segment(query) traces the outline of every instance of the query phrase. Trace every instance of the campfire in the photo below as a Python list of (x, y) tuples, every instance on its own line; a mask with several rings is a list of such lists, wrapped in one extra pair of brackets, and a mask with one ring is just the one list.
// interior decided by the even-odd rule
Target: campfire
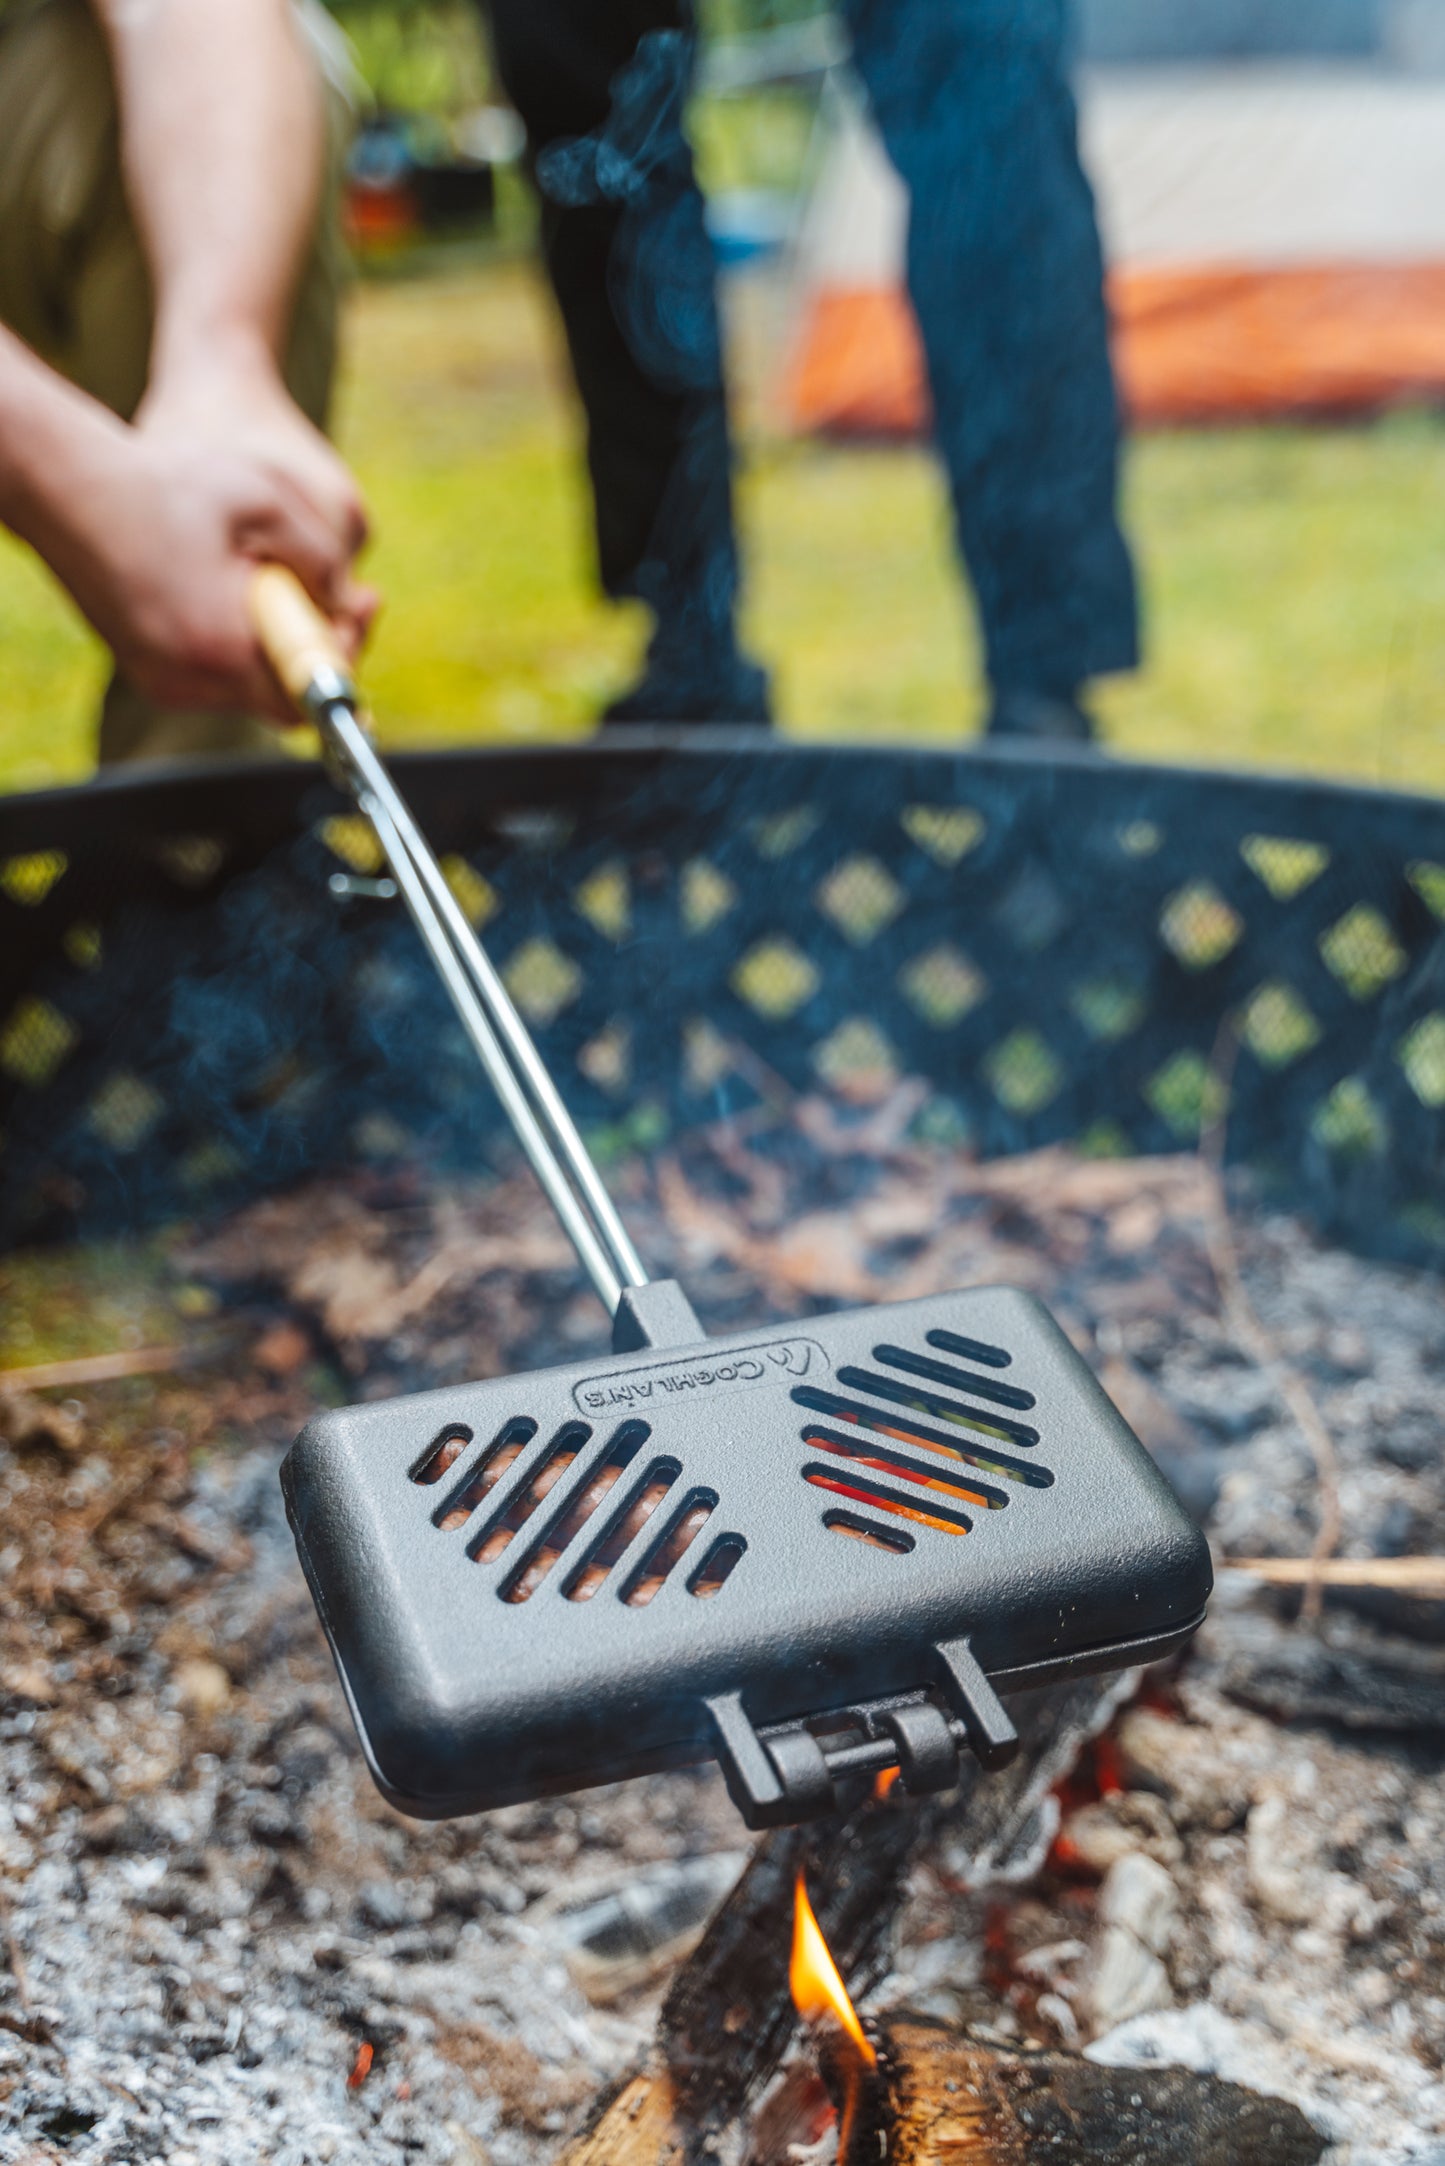
[[(1057, 1308), (1212, 1535), (1223, 1571), (1215, 1611), (1182, 1669), (1076, 1682), (1012, 1702), (1022, 1750), (998, 1775), (964, 1761), (958, 1793), (920, 1800), (881, 1782), (828, 1821), (747, 1841), (716, 1779), (683, 1772), (440, 1828), (409, 1822), (376, 1799), (357, 1756), (277, 1504), (277, 1457), (321, 1388), (339, 1397), (558, 1358), (596, 1326), (524, 1177), (468, 1190), (390, 1174), (313, 1183), (132, 1261), (120, 1292), (107, 1259), (7, 1263), (7, 1310), (44, 1322), (82, 1267), (88, 1307), (144, 1335), (106, 1367), (34, 1361), (3, 1393), (7, 1519), (20, 1554), (0, 1618), (8, 1971), (0, 1996), (0, 2081), (37, 2157), (86, 2137), (97, 2160), (171, 2144), (211, 2166), (270, 2152), (507, 2165), (640, 2166), (693, 2154), (781, 2163), (794, 2153), (920, 2161), (955, 2149), (981, 2158), (1295, 2161), (1341, 2136), (1403, 2162), (1438, 2125), (1445, 1792), (1438, 1771), (1445, 1675), (1428, 1597), (1367, 1573), (1372, 1541), (1438, 1555), (1442, 1521), (1434, 1448), (1438, 1295), (1433, 1281), (1323, 1247), (1290, 1219), (1232, 1214), (1242, 1285), (1330, 1426), (1352, 1584), (1324, 1584), (1321, 1619), (1228, 1558), (1310, 1557), (1322, 1503), (1313, 1455), (1225, 1320), (1209, 1259), (1215, 1186), (1198, 1159), (1097, 1163), (1053, 1153), (984, 1167), (908, 1137), (906, 1099), (860, 1107), (814, 1099), (770, 1123), (724, 1124), (621, 1174), (629, 1212), (715, 1318), (805, 1313), (828, 1273), (882, 1288), (1020, 1274)], [(799, 1875), (877, 2064), (866, 2082), (856, 2038), (789, 1985)]]
[[(802, 2038), (758, 2100), (742, 2135), (714, 2119), (687, 2118), (746, 2098), (745, 2090), (715, 2081), (700, 2095), (685, 2040), (696, 2040), (696, 2002), (726, 1983), (719, 1968), (726, 1948), (736, 1961), (736, 1918), (719, 1930), (736, 1905), (762, 1930), (756, 1906), (775, 1878), (755, 1863), (663, 2008), (656, 2062), (608, 2101), (587, 2134), (565, 2154), (565, 2166), (653, 2166), (680, 2156), (731, 2151), (755, 2163), (800, 2159), (812, 2166), (872, 2166), (883, 2160), (925, 2166), (956, 2160), (991, 2166), (1092, 2166), (1094, 2162), (1251, 2161), (1253, 2166), (1311, 2166), (1325, 2148), (1321, 2133), (1292, 2104), (1186, 2069), (1110, 2068), (1073, 2053), (1011, 2049), (901, 2008), (862, 2022), (809, 1899), (805, 1868), (794, 1875), (787, 1991), (804, 2028)], [(843, 1858), (868, 1857), (873, 1874), (896, 1848), (880, 1833), (890, 1809), (877, 1800), (832, 1836)], [(748, 2032), (765, 2033), (775, 2022), (774, 2010), (755, 1999), (745, 2020)], [(814, 1869), (826, 1874), (831, 1843), (814, 1852)], [(686, 2025), (674, 2021), (683, 2006), (693, 2011)]]
[(969, 2039), (946, 2025), (896, 2013), (878, 2025), (877, 2041), (864, 2029), (819, 1928), (800, 1872), (796, 1885), (791, 1989), (794, 2005), (815, 2036), (818, 2065), (831, 2111), (811, 2124), (806, 2145), (789, 2144), (788, 2154), (822, 2158), (832, 2134), (838, 2166), (874, 2166), (874, 2162), (976, 2161), (981, 2166), (1030, 2166), (1033, 2161), (1145, 2160), (1214, 2155), (1308, 2166), (1322, 2151), (1320, 2137), (1296, 2110), (1225, 2084), (1176, 2071), (1104, 2070), (1081, 2058), (1042, 2051), (1011, 2053)]
[(850, 2064), (869, 2071), (876, 2068), (878, 2053), (864, 2031), (808, 1898), (805, 1871), (800, 1867), (795, 1882), (792, 1950), (789, 1969), (789, 1988), (794, 2007), (806, 2023), (815, 2024), (829, 2019), (840, 2028), (852, 2050), (846, 2057)]
[(864, 2029), (808, 1899), (805, 1871), (800, 1869), (795, 1882), (793, 1940), (789, 1974), (790, 1996), (799, 2015), (820, 2036), (819, 2071), (824, 2072), (835, 2117), (837, 2158), (841, 2161), (859, 2161), (887, 2155), (887, 2136), (882, 2119), (886, 2076), (880, 2071), (878, 2050)]
[[(586, 809), (502, 810), (480, 853), (457, 831), (448, 874), (560, 1045), (608, 1151), (607, 1179), (650, 1262), (685, 1281), (712, 1333), (1007, 1281), (1046, 1301), (1210, 1541), (1219, 1591), (1198, 1639), (1160, 1665), (1009, 1696), (1018, 1757), (988, 1773), (965, 1753), (952, 1791), (910, 1792), (871, 1737), (820, 1821), (749, 1837), (711, 1767), (685, 1768), (437, 1825), (411, 1820), (372, 1791), (284, 1523), (276, 1474), (284, 1447), (315, 1410), (579, 1361), (603, 1328), (532, 1185), (494, 1145), (448, 1053), (423, 1075), (405, 1044), (436, 1024), (377, 903), (353, 883), (333, 899), (329, 800), (292, 831), (263, 787), (234, 786), (243, 863), (210, 850), (218, 799), (174, 796), (141, 821), (125, 900), (111, 908), (115, 858), (16, 844), (0, 915), (51, 945), (4, 1030), (8, 1188), (0, 1400), (0, 2110), (23, 2159), (319, 2166), (829, 2166), (934, 2160), (1280, 2166), (1407, 2166), (1445, 2137), (1445, 1822), (1439, 1286), (1399, 1229), (1429, 1229), (1439, 844), (1403, 811), (1393, 888), (1357, 855), (1354, 819), (1199, 787), (1197, 827), (1110, 780), (1070, 773), (1071, 822), (1058, 822), (1058, 780), (983, 769), (964, 806), (924, 763), (843, 775), (834, 832), (795, 819), (799, 785), (777, 764), (735, 834), (702, 834), (683, 790), (664, 824), (611, 782)], [(1222, 1104), (1231, 1137), (1264, 1137), (1272, 1181), (1305, 1163), (1397, 1260), (1336, 1247), (1266, 1183), (1224, 1171)], [(670, 956), (684, 903), (700, 993), (683, 1076), (658, 1084), (678, 997), (670, 980), (631, 1006), (614, 990), (620, 940)], [(1077, 899), (1096, 872), (1111, 914), (1125, 890), (1142, 911), (1146, 1020)], [(1263, 949), (1286, 924), (1319, 1040), (1315, 1052)], [(519, 1616), (572, 1566), (543, 1542), (516, 1583)], [(832, 1477), (866, 1491), (901, 1440), (878, 1431)], [(1209, 995), (1241, 1022), (1238, 1063), (1196, 1019)], [(158, 925), (172, 946), (171, 1008), (148, 1004)], [(467, 793), (440, 776), (425, 820), (465, 825)], [(628, 1613), (650, 1626), (670, 1599), (660, 1562)], [(444, 1439), (425, 1507), (457, 1509)], [(106, 1200), (143, 1232), (105, 1238)], [(925, 1520), (954, 1502), (920, 1484)]]

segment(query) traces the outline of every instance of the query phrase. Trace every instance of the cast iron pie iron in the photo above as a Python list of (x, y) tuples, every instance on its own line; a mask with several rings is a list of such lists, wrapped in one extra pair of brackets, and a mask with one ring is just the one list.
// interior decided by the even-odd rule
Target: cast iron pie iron
[(999, 1694), (1162, 1657), (1194, 1633), (1212, 1584), (1207, 1544), (1068, 1340), (1037, 1299), (1009, 1288), (974, 1290), (708, 1339), (675, 1281), (650, 1282), (524, 1026), (358, 718), (356, 694), (324, 622), (289, 575), (269, 568), (256, 576), (255, 617), (271, 660), (370, 822), (455, 1010), (613, 1323), (611, 1352), (568, 1365), (320, 1415), (298, 1437), (281, 1470), (290, 1524), (371, 1771), (387, 1799), (413, 1816), (446, 1818), (714, 1757), (750, 1827), (799, 1821), (835, 1808), (839, 1782), (896, 1767), (911, 1792), (951, 1787), (964, 1744), (990, 1767), (1009, 1759), (1018, 1741)]

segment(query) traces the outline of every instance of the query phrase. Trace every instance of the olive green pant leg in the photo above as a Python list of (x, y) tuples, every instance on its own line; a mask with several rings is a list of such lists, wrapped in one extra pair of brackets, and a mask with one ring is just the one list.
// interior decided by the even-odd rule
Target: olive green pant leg
[[(106, 43), (85, 0), (40, 0), (0, 28), (0, 320), (60, 372), (127, 420), (135, 411), (145, 390), (153, 319), (152, 283), (123, 186), (114, 85)], [(322, 215), (298, 288), (283, 374), (297, 405), (319, 426), (325, 426), (336, 359), (338, 315), (346, 268), (340, 221), (341, 185), (353, 111), (338, 54), (304, 9), (301, 19), (327, 85), (328, 161)], [(99, 721), (100, 761), (277, 754), (276, 731), (249, 715), (158, 708), (116, 672), (107, 690)]]

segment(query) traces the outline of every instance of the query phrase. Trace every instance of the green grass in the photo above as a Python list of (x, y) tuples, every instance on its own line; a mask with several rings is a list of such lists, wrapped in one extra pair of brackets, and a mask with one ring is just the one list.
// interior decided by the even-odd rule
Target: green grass
[(196, 1313), (205, 1313), (201, 1289), (182, 1287), (167, 1272), (164, 1239), (147, 1238), (10, 1253), (0, 1259), (0, 1369), (25, 1367), (107, 1351), (169, 1344), (183, 1338)]
[(100, 648), (32, 555), (0, 530), (0, 790), (21, 790), (81, 779), (93, 764), (90, 723), (104, 680), (104, 658)]
[[(1445, 421), (1417, 414), (1356, 428), (1154, 434), (1133, 445), (1126, 493), (1146, 588), (1149, 658), (1141, 677), (1100, 688), (1110, 744), (1133, 756), (1304, 769), (1445, 791)], [(637, 610), (608, 610), (594, 594), (578, 417), (544, 298), (529, 268), (496, 262), (423, 279), (364, 285), (354, 298), (339, 432), (369, 495), (378, 535), (370, 567), (388, 596), (366, 675), (385, 741), (395, 745), (577, 735), (635, 666), (646, 629)], [(925, 450), (785, 442), (768, 429), (764, 394), (767, 312), (743, 311), (742, 369), (747, 455), (739, 502), (749, 565), (748, 636), (775, 671), (784, 724), (797, 735), (953, 740), (977, 726), (976, 651), (970, 615), (952, 563), (943, 495)], [(25, 788), (84, 774), (103, 659), (65, 601), (23, 549), (0, 536), (0, 788)]]
[(1126, 500), (1146, 583), (1149, 665), (1137, 681), (1118, 680), (1100, 702), (1113, 744), (1133, 755), (1309, 770), (1419, 789), (1445, 791), (1445, 418), (1414, 412), (1351, 429), (1299, 428), (1147, 437), (1133, 449)]
[(490, 71), (477, 10), (464, 0), (328, 0), (351, 44), (353, 61), (372, 98), (390, 110), (430, 117), (454, 115), (480, 103), (491, 93)]

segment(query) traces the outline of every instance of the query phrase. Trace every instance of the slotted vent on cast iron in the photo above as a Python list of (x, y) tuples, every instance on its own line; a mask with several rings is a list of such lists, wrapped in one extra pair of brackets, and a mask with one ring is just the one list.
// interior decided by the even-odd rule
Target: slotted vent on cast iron
[(565, 1560), (566, 1569), (555, 1583), (570, 1602), (585, 1603), (606, 1589), (632, 1608), (646, 1607), (686, 1558), (693, 1566), (688, 1591), (702, 1599), (718, 1593), (746, 1548), (744, 1538), (731, 1532), (715, 1538), (698, 1564), (695, 1546), (719, 1505), (712, 1487), (681, 1484), (681, 1463), (666, 1455), (633, 1469), (653, 1433), (646, 1422), (629, 1419), (598, 1444), (588, 1423), (568, 1421), (548, 1440), (538, 1441), (538, 1424), (529, 1417), (514, 1417), (476, 1454), (466, 1457), (475, 1437), (466, 1424), (450, 1423), (438, 1432), (411, 1470), (412, 1483), (430, 1488), (460, 1465), (463, 1471), (431, 1513), (432, 1525), (447, 1535), (466, 1528), (466, 1555), (483, 1566), (507, 1562), (494, 1591), (511, 1605), (530, 1600)]
[(950, 1535), (972, 1532), (977, 1513), (1003, 1510), (1010, 1502), (1010, 1487), (1051, 1488), (1054, 1474), (1038, 1460), (1019, 1456), (1039, 1444), (1039, 1431), (1024, 1419), (1037, 1406), (1033, 1393), (997, 1373), (1012, 1367), (1012, 1356), (1002, 1348), (938, 1328), (927, 1334), (923, 1353), (883, 1342), (872, 1349), (875, 1368), (847, 1365), (836, 1373), (847, 1394), (806, 1385), (793, 1389), (794, 1401), (827, 1420), (808, 1423), (802, 1429), (803, 1444), (830, 1456), (804, 1464), (803, 1479), (817, 1488), (890, 1516), (890, 1526), (833, 1507), (822, 1514), (825, 1527), (898, 1554), (912, 1551), (915, 1537), (900, 1521)]

